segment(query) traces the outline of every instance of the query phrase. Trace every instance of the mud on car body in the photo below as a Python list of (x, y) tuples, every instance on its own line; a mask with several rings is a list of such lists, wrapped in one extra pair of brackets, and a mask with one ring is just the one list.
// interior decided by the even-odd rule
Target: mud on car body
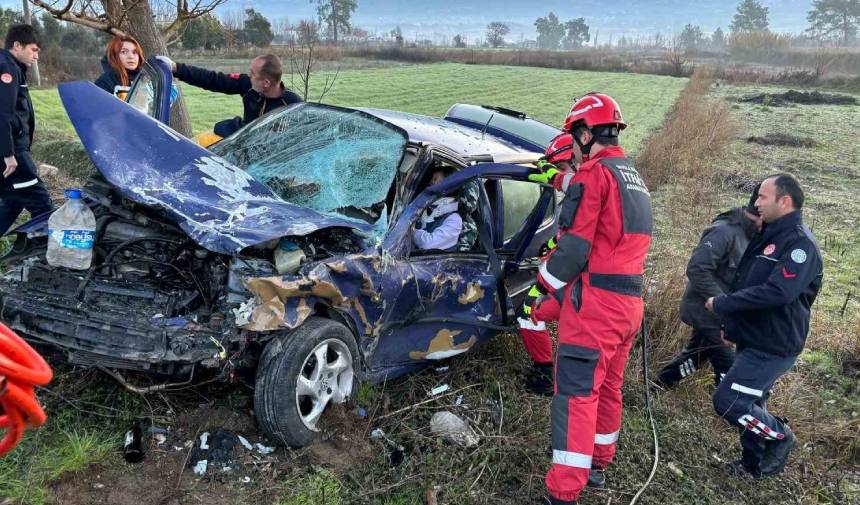
[[(84, 194), (97, 219), (93, 267), (83, 272), (52, 267), (45, 262), (47, 215), (39, 216), (12, 232), (15, 244), (3, 259), (6, 271), (0, 283), (0, 318), (29, 339), (58, 347), (72, 363), (118, 370), (146, 371), (173, 382), (213, 374), (230, 381), (240, 369), (256, 370), (255, 409), (260, 427), (275, 440), (297, 447), (311, 442), (319, 431), (319, 419), (327, 405), (348, 400), (358, 380), (375, 382), (400, 376), (433, 362), (472, 350), (508, 326), (512, 307), (533, 278), (540, 246), (554, 233), (557, 196), (551, 188), (526, 181), (529, 169), (513, 163), (534, 160), (557, 130), (507, 111), (460, 105), (450, 109), (461, 121), (371, 109), (361, 110), (303, 103), (268, 114), (206, 151), (168, 127), (172, 78), (157, 64), (147, 65), (124, 103), (84, 81), (60, 85), (61, 99), (98, 173), (87, 181)], [(415, 250), (411, 234), (423, 210), (439, 196), (456, 196), (471, 225), (456, 252)], [(498, 113), (506, 116), (497, 136), (469, 126), (463, 118), (487, 126)], [(425, 189), (433, 168), (442, 164), (458, 170), (440, 183)], [(120, 146), (114, 131), (136, 132)]]

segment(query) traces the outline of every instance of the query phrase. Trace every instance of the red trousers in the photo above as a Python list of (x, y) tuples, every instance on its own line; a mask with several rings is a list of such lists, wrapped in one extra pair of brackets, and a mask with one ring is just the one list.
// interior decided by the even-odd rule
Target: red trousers
[(559, 320), (560, 305), (557, 299), (551, 296), (546, 299), (535, 309), (531, 319), (517, 318), (519, 332), (527, 352), (535, 363), (550, 363), (552, 359), (552, 344), (551, 337), (544, 322)]
[[(641, 298), (590, 287), (587, 273), (565, 287), (560, 308), (557, 299), (550, 297), (540, 305), (533, 316), (537, 319), (558, 317), (558, 350), (555, 361), (555, 391), (551, 407), (553, 463), (546, 477), (546, 485), (551, 494), (561, 500), (576, 500), (587, 480), (592, 467), (605, 468), (613, 460), (621, 424), (622, 408), (622, 389), (625, 365), (643, 316), (643, 302)], [(522, 336), (533, 358), (552, 354), (548, 333), (525, 329), (530, 334)]]

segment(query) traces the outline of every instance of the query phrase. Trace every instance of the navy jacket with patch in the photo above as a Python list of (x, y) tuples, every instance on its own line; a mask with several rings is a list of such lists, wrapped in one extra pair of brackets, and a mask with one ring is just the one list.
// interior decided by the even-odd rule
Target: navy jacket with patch
[[(27, 67), (17, 61), (7, 49), (1, 49), (0, 54), (0, 85), (0, 154), (4, 157), (12, 155), (17, 149), (29, 149), (35, 127), (35, 121), (32, 103), (29, 96), (26, 78)], [(11, 77), (10, 82), (4, 82), (10, 78), (5, 78), (6, 74)]]
[(765, 226), (761, 234), (746, 250), (737, 271), (733, 294), (715, 297), (714, 310), (724, 321), (726, 338), (737, 343), (740, 349), (749, 347), (780, 356), (798, 355), (804, 347), (809, 328), (810, 309), (821, 287), (823, 278), (823, 264), (814, 236), (803, 224), (801, 211), (795, 211)]
[[(35, 122), (34, 111), (28, 90), (26, 76), (27, 67), (17, 61), (7, 49), (1, 49), (0, 54), (0, 156), (7, 157), (19, 151), (26, 151), (30, 149), (35, 128)], [(15, 171), (7, 178), (1, 178), (0, 185), (3, 189), (25, 187), (33, 184), (38, 176), (27, 163), (19, 163)]]
[[(268, 98), (253, 90), (250, 77), (246, 74), (226, 74), (185, 64), (177, 63), (174, 74), (179, 79), (187, 83), (210, 91), (228, 94), (242, 94), (243, 108), (243, 116), (241, 121), (236, 121), (234, 125), (230, 125), (228, 134), (249, 123), (269, 111), (295, 103), (303, 102), (301, 98), (294, 92), (281, 85), (283, 92), (281, 96), (276, 98)], [(220, 123), (226, 123), (232, 120), (227, 120)]]

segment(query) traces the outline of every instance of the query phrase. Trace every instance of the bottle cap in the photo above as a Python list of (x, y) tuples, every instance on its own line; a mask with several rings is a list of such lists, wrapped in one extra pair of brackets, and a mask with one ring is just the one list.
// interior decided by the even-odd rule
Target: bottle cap
[(80, 199), (82, 195), (82, 191), (79, 189), (73, 188), (69, 188), (71, 189), (66, 189), (64, 192), (64, 196), (68, 199)]

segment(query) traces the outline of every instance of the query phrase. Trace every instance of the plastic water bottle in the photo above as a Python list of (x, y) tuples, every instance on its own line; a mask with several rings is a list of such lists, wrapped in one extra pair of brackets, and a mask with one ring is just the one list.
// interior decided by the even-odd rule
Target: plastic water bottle
[(48, 221), (49, 236), (46, 259), (49, 265), (59, 267), (81, 270), (87, 269), (91, 266), (96, 225), (95, 215), (81, 199), (81, 189), (69, 189), (65, 191), (67, 202), (52, 213)]

